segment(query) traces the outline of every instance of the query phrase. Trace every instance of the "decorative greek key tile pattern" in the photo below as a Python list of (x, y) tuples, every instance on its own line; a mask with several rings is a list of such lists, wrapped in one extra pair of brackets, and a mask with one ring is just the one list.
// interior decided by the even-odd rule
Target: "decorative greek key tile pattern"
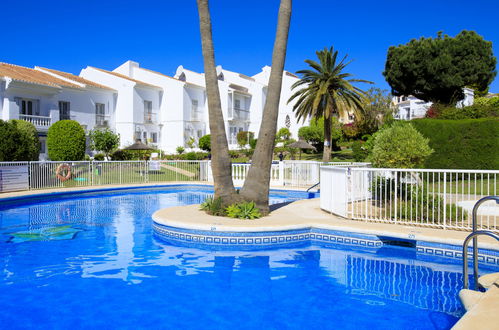
[[(264, 232), (226, 232), (195, 230), (191, 230), (166, 226), (157, 223), (153, 223), (153, 229), (156, 236), (162, 239), (201, 246), (203, 245), (225, 247), (235, 247), (247, 249), (255, 248), (292, 246), (300, 243), (304, 244), (309, 243), (324, 243), (355, 246), (366, 248), (378, 249), (384, 245), (378, 236), (314, 228), (284, 231)], [(461, 247), (452, 245), (417, 241), (415, 247), (418, 254), (449, 258), (462, 258), (462, 252)], [(479, 262), (488, 264), (499, 265), (499, 251), (491, 250), (479, 249)]]

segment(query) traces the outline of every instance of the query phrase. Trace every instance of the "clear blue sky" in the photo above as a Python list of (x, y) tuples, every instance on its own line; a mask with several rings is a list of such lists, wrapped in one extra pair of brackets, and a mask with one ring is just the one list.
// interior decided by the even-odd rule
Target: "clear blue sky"
[[(31, 67), (35, 65), (48, 67), (78, 74), (81, 69), (88, 65), (112, 69), (129, 59), (140, 62), (142, 66), (173, 75), (178, 64), (196, 71), (203, 71), (196, 4), (195, 0), (153, 0), (131, 1), (101, 0), (73, 1), (51, 0), (39, 1), (7, 0), (2, 3), (2, 36), (0, 44), (0, 61)], [(453, 36), (464, 29), (474, 30), (494, 43), (494, 53), (499, 57), (499, 1), (427, 0), (413, 1), (385, 0), (373, 1), (295, 0), (290, 31), (286, 69), (293, 72), (302, 69), (306, 58), (314, 58), (316, 50), (333, 45), (342, 54), (348, 54), (353, 61), (348, 70), (359, 78), (373, 81), (380, 87), (389, 89), (382, 75), (388, 47), (408, 42), (412, 38), (435, 36), (438, 30)], [(257, 73), (261, 67), (270, 63), (279, 0), (211, 0), (211, 6), (217, 64), (221, 64), (224, 68), (250, 75)], [(499, 93), (499, 77), (491, 84), (491, 91)]]

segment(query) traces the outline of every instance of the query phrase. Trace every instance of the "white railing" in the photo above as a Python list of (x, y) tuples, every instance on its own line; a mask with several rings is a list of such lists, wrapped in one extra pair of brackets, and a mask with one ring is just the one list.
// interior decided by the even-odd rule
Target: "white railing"
[(42, 128), (47, 129), (50, 127), (51, 123), (51, 117), (47, 116), (41, 116), (31, 115), (19, 114), (19, 119), (30, 122), (31, 123), (37, 128)]
[[(232, 176), (234, 184), (239, 185), (243, 184), (247, 176), (251, 164), (243, 163), (232, 163)], [(270, 184), (276, 186), (274, 185), (282, 186), (284, 185), (283, 174), (282, 176), (283, 170), (283, 163), (276, 163), (271, 165), (270, 180)]]
[(308, 187), (320, 182), (320, 167), (324, 165), (328, 165), (340, 167), (346, 166), (353, 167), (365, 167), (371, 165), (368, 163), (336, 162), (332, 162), (326, 163), (314, 161), (283, 161), (284, 180), (283, 185), (295, 187)]
[[(404, 169), (350, 168), (323, 166), (321, 170), (321, 208), (341, 216), (353, 219), (378, 222), (395, 223), (453, 229), (471, 229), (471, 213), (474, 205), (481, 197), (498, 194), (499, 171), (489, 170), (448, 170)], [(499, 205), (488, 203), (479, 209), (478, 219), (479, 229), (499, 231)]]
[[(60, 162), (50, 161), (16, 162), (0, 162), (0, 175), (4, 174), (5, 181), (0, 176), (0, 191), (5, 191), (47, 189), (56, 188), (127, 184), (180, 181), (209, 181), (209, 161), (186, 161), (178, 160), (172, 161), (162, 160), (160, 161), (82, 161)], [(11, 176), (12, 168), (26, 169), (29, 184), (15, 186), (10, 182), (7, 188), (7, 172)], [(18, 174), (23, 171), (15, 170)]]
[[(159, 161), (77, 161), (67, 162), (43, 161), (23, 162), (28, 174), (29, 183), (28, 187), (8, 188), (17, 190), (36, 189), (43, 189), (105, 185), (133, 184), (142, 183), (182, 181), (213, 181), (210, 161), (163, 160)], [(318, 183), (321, 163), (312, 161), (285, 161), (272, 163), (269, 182), (273, 186), (281, 186), (307, 188)], [(233, 163), (232, 168), (233, 182), (237, 185), (242, 185), (246, 179), (250, 164)], [(367, 163), (344, 163), (327, 163), (341, 168), (341, 166), (367, 166)], [(14, 162), (0, 162), (0, 168), (14, 164), (19, 164)], [(14, 172), (9, 168), (9, 173)]]
[(233, 120), (249, 121), (250, 117), (250, 114), (248, 110), (234, 108), (233, 116)]

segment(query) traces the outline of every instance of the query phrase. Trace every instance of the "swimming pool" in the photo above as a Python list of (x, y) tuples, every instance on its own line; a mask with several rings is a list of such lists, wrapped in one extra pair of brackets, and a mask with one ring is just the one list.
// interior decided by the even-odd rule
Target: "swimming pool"
[[(6, 203), (0, 207), (0, 299), (1, 303), (0, 324), (4, 328), (175, 328), (233, 328), (244, 329), (265, 328), (278, 329), (323, 328), (446, 329), (451, 327), (463, 312), (456, 296), (463, 282), (459, 261), (418, 256), (413, 249), (394, 246), (384, 246), (376, 250), (330, 244), (326, 246), (306, 244), (292, 248), (257, 251), (213, 251), (173, 245), (153, 237), (151, 216), (154, 211), (170, 206), (199, 203), (211, 192), (211, 188), (195, 186), (172, 187), (64, 194)], [(309, 197), (302, 193), (272, 191), (271, 201), (276, 203)], [(483, 273), (495, 269), (480, 268)]]

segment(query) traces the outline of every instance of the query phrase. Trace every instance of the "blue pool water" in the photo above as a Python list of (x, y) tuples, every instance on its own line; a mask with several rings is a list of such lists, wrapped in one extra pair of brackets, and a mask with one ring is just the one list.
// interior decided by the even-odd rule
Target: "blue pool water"
[[(35, 328), (60, 329), (100, 328), (265, 329), (359, 329), (364, 328), (395, 329), (449, 329), (463, 312), (457, 298), (458, 290), (463, 286), (459, 262), (443, 259), (419, 259), (413, 249), (401, 247), (385, 247), (375, 250), (331, 246), (327, 247), (306, 245), (294, 248), (253, 252), (235, 251), (212, 251), (171, 245), (152, 236), (151, 216), (156, 210), (171, 206), (199, 203), (212, 191), (199, 187), (186, 187), (173, 189), (125, 190), (75, 195), (62, 195), (19, 202), (13, 206), (6, 204), (0, 207), (0, 329)], [(273, 193), (270, 200), (275, 204), (305, 197), (297, 193)]]

